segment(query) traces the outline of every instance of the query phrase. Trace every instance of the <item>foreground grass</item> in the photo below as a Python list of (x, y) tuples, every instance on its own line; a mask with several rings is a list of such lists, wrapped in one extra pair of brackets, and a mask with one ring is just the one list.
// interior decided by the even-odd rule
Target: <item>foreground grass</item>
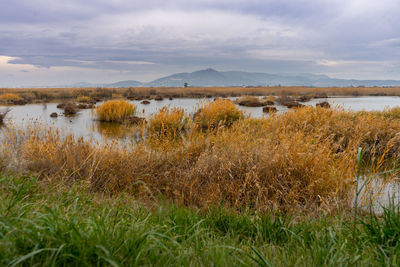
[(317, 218), (301, 218), (269, 213), (233, 213), (221, 208), (216, 207), (201, 211), (176, 206), (171, 204), (149, 205), (140, 205), (128, 196), (121, 195), (110, 198), (89, 192), (83, 183), (67, 188), (58, 185), (44, 184), (35, 178), (25, 177), (13, 177), (2, 175), (0, 179), (0, 266), (59, 266), (86, 266), (90, 265), (105, 266), (169, 265), (214, 266), (363, 266), (399, 265), (400, 256), (400, 243), (398, 239), (400, 232), (400, 216), (397, 208), (387, 209), (383, 218), (378, 218), (373, 215), (363, 216), (354, 221), (352, 217), (336, 215), (335, 217), (322, 215)]

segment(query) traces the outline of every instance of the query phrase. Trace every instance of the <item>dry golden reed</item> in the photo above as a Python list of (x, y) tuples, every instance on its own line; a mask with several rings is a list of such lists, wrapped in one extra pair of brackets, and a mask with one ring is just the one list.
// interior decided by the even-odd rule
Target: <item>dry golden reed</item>
[(208, 128), (217, 126), (221, 124), (229, 126), (234, 122), (242, 118), (243, 114), (236, 106), (232, 101), (225, 99), (218, 99), (212, 102), (203, 102), (200, 106), (198, 112), (194, 116), (194, 122), (202, 128)]
[(236, 102), (237, 104), (245, 106), (257, 107), (265, 105), (260, 101), (261, 100), (257, 97), (253, 96), (241, 96)]
[[(331, 109), (304, 107), (286, 113), (258, 119), (246, 118), (232, 122), (231, 127), (219, 127), (211, 131), (201, 131), (192, 126), (181, 141), (165, 139), (159, 144), (170, 144), (155, 147), (145, 139), (130, 147), (122, 147), (114, 143), (96, 144), (69, 136), (65, 137), (53, 130), (34, 128), (27, 132), (9, 130), (0, 146), (3, 168), (13, 167), (14, 171), (21, 172), (39, 173), (42, 179), (57, 183), (62, 182), (68, 184), (78, 180), (86, 181), (93, 190), (113, 194), (123, 191), (141, 198), (152, 198), (162, 196), (187, 206), (207, 207), (220, 204), (240, 210), (245, 208), (261, 210), (274, 209), (285, 210), (334, 211), (349, 204), (348, 200), (356, 172), (356, 159), (358, 146), (366, 150), (365, 161), (373, 165), (377, 162), (387, 161), (387, 166), (379, 163), (380, 168), (391, 167), (400, 160), (400, 122), (384, 114), (390, 114), (390, 110), (380, 113), (352, 112), (339, 109)], [(215, 118), (220, 109), (227, 110), (228, 102), (217, 101), (212, 104), (207, 113), (211, 118)], [(208, 119), (212, 123), (215, 119)], [(213, 105), (223, 106), (218, 108)]]
[(111, 122), (116, 122), (121, 121), (135, 115), (137, 107), (127, 101), (120, 99), (122, 100), (114, 100), (108, 101), (102, 104), (96, 108), (96, 113), (100, 121)]
[(173, 108), (171, 109), (167, 107), (163, 107), (159, 112), (149, 118), (149, 132), (159, 135), (167, 135), (173, 137), (180, 133), (184, 129), (186, 122), (184, 118), (184, 110), (181, 108)]
[(22, 100), (22, 97), (20, 95), (11, 93), (4, 93), (6, 94), (1, 94), (0, 97), (0, 103), (3, 102), (1, 103), (6, 103), (11, 101), (15, 101)]
[(87, 96), (78, 96), (76, 100), (77, 100), (77, 102), (83, 103), (87, 103), (91, 101), (92, 100), (91, 97)]

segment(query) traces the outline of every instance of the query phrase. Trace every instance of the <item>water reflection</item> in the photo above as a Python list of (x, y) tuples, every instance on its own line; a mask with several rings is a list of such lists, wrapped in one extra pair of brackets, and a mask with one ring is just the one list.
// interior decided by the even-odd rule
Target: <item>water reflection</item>
[(116, 138), (125, 139), (129, 138), (136, 139), (142, 134), (142, 128), (141, 126), (133, 125), (123, 125), (116, 123), (104, 122), (100, 122), (98, 121), (93, 124), (92, 129), (94, 131), (96, 131), (108, 138)]

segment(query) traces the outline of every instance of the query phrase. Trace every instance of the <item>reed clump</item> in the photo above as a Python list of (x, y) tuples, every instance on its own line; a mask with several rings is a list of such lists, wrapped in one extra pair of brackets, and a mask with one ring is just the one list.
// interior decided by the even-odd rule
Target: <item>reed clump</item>
[(122, 100), (114, 100), (108, 101), (97, 107), (95, 112), (97, 116), (100, 121), (109, 122), (121, 122), (128, 119), (136, 114), (136, 111), (137, 107), (127, 101), (120, 99)]
[(253, 107), (261, 107), (266, 105), (263, 102), (262, 103), (258, 97), (250, 96), (242, 96), (237, 100), (237, 104), (242, 106)]
[(88, 96), (78, 96), (76, 100), (78, 101), (76, 102), (83, 103), (87, 103), (92, 102), (92, 98)]
[(295, 101), (300, 102), (307, 102), (316, 97), (313, 95), (301, 95), (296, 97), (295, 96)]
[(36, 99), (36, 95), (34, 93), (30, 92), (24, 92), (26, 93), (21, 93), (20, 96), (28, 103), (29, 103)]
[(9, 93), (4, 94), (0, 95), (0, 101), (5, 101), (20, 100), (23, 98), (17, 94)]
[(163, 107), (159, 112), (151, 117), (148, 122), (149, 126), (148, 127), (150, 133), (163, 136), (175, 137), (180, 134), (182, 130), (184, 130), (185, 126), (187, 123), (187, 119), (184, 118), (185, 114), (183, 108), (173, 108), (171, 109), (167, 107)]
[(232, 101), (225, 99), (216, 99), (215, 101), (202, 103), (199, 108), (199, 109), (194, 116), (194, 122), (201, 128), (214, 128), (219, 125), (223, 125), (228, 126), (232, 125), (232, 123), (244, 117), (243, 113), (235, 105)]
[(64, 110), (64, 115), (69, 116), (75, 115), (78, 111), (78, 107), (75, 103), (69, 102), (68, 102), (60, 105), (58, 106)]
[(20, 95), (12, 93), (6, 93), (1, 95), (0, 96), (0, 103), (7, 104), (23, 104), (27, 103), (25, 101)]

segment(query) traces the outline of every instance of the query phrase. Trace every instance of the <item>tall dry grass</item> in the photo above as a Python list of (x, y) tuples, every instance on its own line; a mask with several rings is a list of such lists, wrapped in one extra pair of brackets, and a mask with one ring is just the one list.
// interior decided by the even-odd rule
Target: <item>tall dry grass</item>
[(212, 102), (204, 102), (200, 104), (199, 109), (194, 116), (194, 122), (201, 128), (205, 129), (210, 128), (214, 128), (220, 124), (224, 125), (229, 126), (234, 122), (242, 118), (243, 118), (243, 114), (236, 106), (232, 101), (225, 99), (218, 99)]
[(87, 103), (93, 100), (92, 99), (92, 98), (88, 96), (78, 96), (76, 100), (77, 100), (77, 102), (83, 103)]
[(253, 107), (263, 106), (258, 97), (252, 96), (241, 96), (237, 101), (237, 102), (239, 105), (248, 106), (255, 106)]
[[(357, 149), (361, 146), (366, 151), (365, 160), (368, 164), (382, 168), (391, 168), (399, 162), (400, 152), (400, 122), (396, 119), (373, 113), (351, 112), (339, 109), (328, 109), (307, 107), (260, 119), (245, 119), (232, 121), (231, 127), (220, 127), (211, 131), (190, 127), (182, 141), (162, 139), (159, 146), (154, 146), (153, 139), (145, 139), (130, 147), (122, 147), (112, 143), (96, 144), (69, 136), (65, 138), (53, 130), (33, 128), (28, 132), (10, 130), (5, 135), (0, 147), (3, 168), (12, 169), (18, 172), (40, 173), (42, 179), (57, 183), (62, 182), (68, 184), (78, 181), (86, 181), (92, 190), (105, 192), (111, 194), (124, 191), (144, 199), (162, 196), (188, 206), (208, 207), (220, 203), (226, 206), (241, 209), (245, 208), (263, 210), (270, 209), (291, 210), (295, 209), (331, 211), (347, 205), (355, 174)], [(225, 107), (228, 102), (215, 102)]]
[(0, 95), (0, 103), (11, 103), (13, 101), (18, 101), (23, 99), (20, 95), (13, 93), (5, 93)]
[(166, 136), (174, 138), (181, 133), (187, 123), (187, 119), (185, 117), (184, 110), (181, 108), (173, 108), (171, 109), (167, 107), (163, 107), (159, 112), (152, 116), (149, 120), (149, 132), (158, 136)]
[(131, 116), (135, 116), (137, 107), (134, 105), (126, 101), (121, 99), (122, 100), (114, 100), (108, 101), (104, 103), (97, 107), (95, 112), (98, 117), (99, 121), (112, 122), (117, 122), (122, 121), (130, 117)]

